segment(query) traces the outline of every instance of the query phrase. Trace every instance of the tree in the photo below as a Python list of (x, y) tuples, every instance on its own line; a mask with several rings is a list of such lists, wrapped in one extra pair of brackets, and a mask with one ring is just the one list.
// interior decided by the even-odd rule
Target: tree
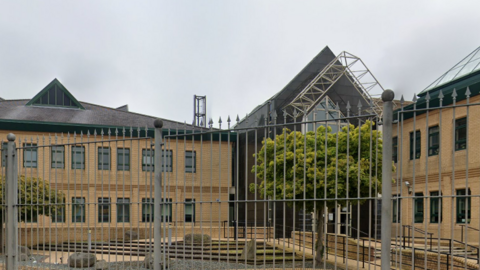
[[(19, 209), (19, 221), (27, 221), (37, 217), (39, 215), (52, 216), (61, 214), (65, 216), (65, 197), (63, 192), (51, 188), (49, 183), (38, 178), (32, 177), (26, 177), (22, 175), (18, 177), (18, 198), (20, 206)], [(2, 207), (6, 204), (5, 189), (5, 179), (0, 176), (0, 194), (4, 194), (0, 198), (0, 203)], [(3, 230), (0, 230), (0, 243), (3, 243)], [(1, 225), (5, 222), (3, 219), (5, 215), (1, 214)], [(0, 252), (3, 252), (3, 245), (0, 245)]]
[[(305, 211), (317, 213), (318, 227), (317, 226), (318, 238), (316, 252), (316, 261), (323, 262), (323, 233), (324, 221), (323, 214), (326, 206), (330, 208), (340, 205), (342, 206), (360, 204), (366, 201), (365, 197), (376, 196), (381, 190), (382, 168), (382, 147), (381, 132), (372, 129), (374, 123), (367, 121), (360, 127), (355, 127), (351, 125), (344, 127), (338, 133), (332, 133), (331, 127), (320, 126), (315, 132), (311, 131), (305, 134), (284, 129), (282, 134), (278, 134), (274, 140), (268, 138), (262, 141), (263, 145), (259, 152), (253, 155), (257, 158), (257, 165), (253, 166), (252, 172), (257, 173), (258, 179), (264, 179), (258, 185), (250, 184), (250, 192), (277, 199), (327, 199), (322, 201), (315, 201), (311, 200), (295, 204), (298, 208), (302, 207)], [(335, 198), (346, 198), (343, 200), (327, 200)], [(294, 202), (287, 202), (291, 207)]]

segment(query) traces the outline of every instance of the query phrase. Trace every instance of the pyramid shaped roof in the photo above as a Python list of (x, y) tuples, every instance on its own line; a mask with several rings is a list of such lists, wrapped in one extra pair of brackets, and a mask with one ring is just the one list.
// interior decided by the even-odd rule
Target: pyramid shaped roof
[(424, 94), (429, 91), (443, 85), (456, 80), (473, 73), (480, 70), (480, 47), (478, 47), (458, 63), (441, 76), (431, 84), (422, 91), (419, 95)]

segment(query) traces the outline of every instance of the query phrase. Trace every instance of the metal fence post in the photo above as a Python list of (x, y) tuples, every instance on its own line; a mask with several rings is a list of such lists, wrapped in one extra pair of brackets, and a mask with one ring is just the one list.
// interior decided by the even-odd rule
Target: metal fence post
[(165, 268), (165, 264), (168, 259), (162, 256), (161, 247), (162, 249), (162, 236), (161, 227), (162, 219), (161, 215), (162, 197), (162, 154), (162, 133), (163, 121), (159, 119), (154, 120), (155, 134), (155, 150), (154, 154), (155, 159), (154, 168), (154, 206), (154, 227), (154, 270), (161, 270), (160, 266), (163, 261)]
[(17, 262), (19, 257), (17, 256), (18, 250), (18, 214), (16, 206), (18, 198), (18, 182), (17, 173), (15, 135), (11, 133), (7, 135), (8, 142), (6, 162), (6, 193), (5, 191), (6, 197), (6, 270), (17, 270), (18, 268)]
[(381, 212), (381, 270), (389, 270), (391, 258), (390, 259), (391, 239), (391, 209), (392, 189), (391, 185), (392, 177), (392, 133), (393, 111), (393, 106), (392, 102), (394, 98), (394, 91), (387, 89), (382, 93), (383, 109), (383, 149), (382, 172), (382, 194), (381, 201), (382, 199)]

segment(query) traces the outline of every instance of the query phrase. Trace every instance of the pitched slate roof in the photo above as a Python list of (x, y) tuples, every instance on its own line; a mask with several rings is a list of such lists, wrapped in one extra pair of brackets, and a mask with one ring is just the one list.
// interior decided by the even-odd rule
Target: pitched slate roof
[[(31, 100), (26, 99), (16, 100), (0, 100), (0, 120), (5, 120), (23, 122), (32, 122), (50, 124), (63, 124), (112, 127), (127, 127), (154, 128), (153, 121), (159, 117), (150, 116), (137, 113), (129, 112), (123, 106), (117, 109), (89, 103), (77, 101), (83, 108), (64, 107), (60, 106), (36, 105), (31, 103), (43, 90)], [(192, 130), (193, 126), (178, 122), (165, 119), (162, 119), (164, 123), (163, 129), (173, 129), (177, 128), (182, 129)], [(47, 87), (59, 81), (55, 79)], [(199, 127), (194, 128), (199, 130)]]
[[(259, 105), (250, 112), (248, 116), (241, 119), (235, 128), (244, 128), (250, 126), (255, 126), (259, 124), (254, 121), (245, 121), (248, 119), (259, 119), (261, 122), (270, 110), (279, 110), (291, 101), (319, 72), (333, 60), (336, 57), (327, 45), (281, 90), (271, 97), (271, 98)], [(272, 108), (268, 108), (271, 104)]]
[[(326, 67), (336, 59), (335, 55), (327, 45), (281, 90), (266, 101), (256, 107), (234, 127), (237, 129), (255, 127), (263, 124), (265, 118), (271, 111), (276, 111), (278, 116), (283, 120), (282, 109), (289, 103)], [(370, 108), (369, 103), (360, 94), (356, 88), (352, 83), (353, 80), (348, 78), (347, 75), (343, 75), (331, 88), (327, 95), (335, 104), (339, 104), (340, 111), (346, 115), (347, 111), (346, 107), (349, 102), (351, 105), (351, 115), (361, 115), (356, 105), (361, 102), (364, 111)], [(335, 63), (341, 65), (343, 63)]]

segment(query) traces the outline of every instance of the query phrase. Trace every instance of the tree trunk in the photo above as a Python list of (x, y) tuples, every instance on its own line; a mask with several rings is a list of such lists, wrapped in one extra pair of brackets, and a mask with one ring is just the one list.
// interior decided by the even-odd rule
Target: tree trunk
[(324, 249), (323, 239), (324, 227), (325, 219), (323, 216), (325, 207), (321, 206), (316, 208), (317, 210), (317, 228), (316, 232), (318, 237), (317, 238), (317, 243), (315, 259), (318, 264), (323, 263)]

